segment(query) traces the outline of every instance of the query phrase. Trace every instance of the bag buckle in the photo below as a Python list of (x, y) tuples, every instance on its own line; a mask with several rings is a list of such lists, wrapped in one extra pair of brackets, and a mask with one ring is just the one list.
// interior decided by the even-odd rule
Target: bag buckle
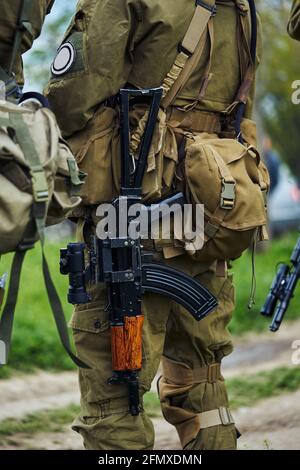
[(222, 189), (220, 203), (220, 207), (225, 210), (229, 210), (233, 209), (235, 204), (236, 192), (235, 190), (236, 186), (236, 182), (234, 181), (226, 181), (223, 177), (222, 182)]
[(45, 174), (43, 169), (41, 167), (36, 169), (32, 168), (31, 174), (32, 178), (32, 183), (34, 200), (37, 202), (47, 202), (49, 199), (49, 195), (48, 186)]
[(220, 407), (218, 411), (219, 411), (220, 419), (223, 425), (227, 426), (233, 424), (234, 422), (234, 421), (233, 417), (229, 408), (223, 406), (221, 407)]
[(214, 17), (216, 16), (217, 12), (217, 6), (215, 5), (212, 6), (205, 2), (206, 1), (200, 0), (196, 0), (196, 5), (199, 6), (200, 6), (207, 10), (211, 12), (211, 16)]

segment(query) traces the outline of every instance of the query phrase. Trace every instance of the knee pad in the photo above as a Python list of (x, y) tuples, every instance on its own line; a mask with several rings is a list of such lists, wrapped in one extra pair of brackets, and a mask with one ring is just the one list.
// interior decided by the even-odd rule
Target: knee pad
[(183, 448), (196, 439), (200, 431), (204, 429), (213, 428), (217, 426), (228, 426), (228, 431), (232, 432), (234, 421), (228, 406), (227, 395), (224, 380), (221, 374), (220, 363), (215, 363), (205, 367), (192, 369), (186, 364), (174, 361), (164, 356), (162, 361), (163, 369), (163, 374), (158, 383), (158, 389), (163, 415), (168, 422), (176, 427), (181, 443)]

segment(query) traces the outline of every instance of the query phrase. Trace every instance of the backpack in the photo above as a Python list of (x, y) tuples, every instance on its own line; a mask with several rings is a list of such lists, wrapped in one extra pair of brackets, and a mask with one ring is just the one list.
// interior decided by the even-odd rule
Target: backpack
[(0, 254), (4, 254), (31, 246), (41, 237), (44, 226), (58, 223), (65, 219), (70, 212), (80, 204), (81, 200), (79, 196), (82, 183), (76, 162), (69, 148), (62, 138), (53, 113), (35, 101), (31, 100), (26, 104), (19, 106), (6, 101), (0, 101), (0, 229), (1, 239)]
[(37, 240), (41, 240), (43, 272), (46, 288), (59, 333), (64, 346), (74, 361), (82, 366), (81, 362), (74, 356), (70, 349), (66, 325), (61, 304), (50, 275), (44, 251), (44, 226), (61, 222), (82, 202), (79, 196), (83, 181), (82, 175), (68, 146), (61, 136), (54, 114), (40, 103), (44, 98), (35, 93), (23, 94), (21, 106), (0, 99), (0, 255), (15, 251), (11, 272), (8, 293), (0, 322), (0, 340), (6, 345), (6, 364), (9, 351), (14, 315), (22, 266), (27, 251), (32, 248)]

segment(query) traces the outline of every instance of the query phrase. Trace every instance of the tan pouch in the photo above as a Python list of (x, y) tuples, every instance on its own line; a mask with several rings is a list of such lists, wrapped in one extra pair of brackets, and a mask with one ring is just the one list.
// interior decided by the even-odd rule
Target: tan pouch
[(77, 133), (67, 140), (74, 154), (80, 170), (87, 174), (84, 187), (81, 196), (84, 205), (93, 205), (105, 202), (110, 202), (112, 198), (118, 194), (113, 174), (113, 165), (120, 164), (119, 131), (119, 127), (117, 121), (117, 114), (114, 109), (107, 107), (102, 107), (95, 115), (84, 130)]
[[(88, 174), (81, 194), (83, 205), (95, 205), (110, 201), (119, 194), (121, 175), (121, 155), (118, 110), (107, 107), (103, 107), (98, 110), (93, 118), (84, 130), (67, 139), (70, 146), (75, 155), (77, 163), (81, 171)], [(160, 110), (157, 124), (155, 130), (151, 148), (149, 153), (147, 169), (143, 181), (143, 201), (152, 201), (159, 198), (164, 194), (169, 191), (173, 182), (178, 157), (176, 140), (172, 129), (167, 127), (165, 113)], [(145, 115), (145, 106), (135, 106), (130, 114), (130, 124), (133, 136), (138, 132), (140, 121)], [(138, 155), (138, 145), (133, 154), (133, 166)], [(142, 134), (145, 129), (141, 129)]]
[[(168, 127), (166, 113), (160, 108), (150, 150), (148, 157), (148, 165), (143, 179), (142, 192), (144, 202), (150, 202), (155, 201), (169, 192), (174, 181), (174, 177), (178, 160), (178, 153), (175, 135), (171, 127)], [(147, 114), (144, 106), (135, 106), (130, 114), (130, 123), (133, 130), (131, 137), (131, 147), (132, 153), (137, 159), (139, 147), (137, 143), (139, 143), (145, 131), (145, 125), (144, 121), (147, 121)]]
[[(236, 259), (251, 245), (254, 235), (261, 239), (266, 239), (266, 229), (267, 215), (266, 202), (269, 185), (269, 177), (266, 169), (255, 146), (245, 143), (244, 145), (233, 139), (222, 139), (206, 134), (198, 134), (187, 140), (185, 166), (187, 185), (193, 203), (204, 205), (205, 222), (204, 233), (204, 247), (198, 251), (193, 249), (194, 242), (185, 245), (192, 257), (202, 261)], [(247, 138), (255, 143), (253, 126), (248, 124), (249, 130), (252, 130)], [(203, 238), (203, 234), (197, 235)]]

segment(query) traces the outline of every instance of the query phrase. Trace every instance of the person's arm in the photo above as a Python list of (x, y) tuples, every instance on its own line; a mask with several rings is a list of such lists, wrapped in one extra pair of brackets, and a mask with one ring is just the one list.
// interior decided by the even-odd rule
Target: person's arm
[(288, 26), (288, 31), (290, 36), (295, 39), (300, 40), (300, 0), (294, 0), (291, 12), (290, 20)]
[(95, 2), (88, 0), (82, 0), (78, 5), (76, 14), (71, 23), (51, 67), (52, 78), (45, 92), (56, 115), (64, 136), (69, 136), (85, 127), (88, 121), (92, 118), (97, 107), (108, 98), (113, 96), (127, 83), (134, 57), (134, 49), (135, 39), (141, 18), (140, 2), (136, 0), (103, 0)]
[[(0, 66), (6, 71), (8, 71), (11, 59), (13, 45), (19, 17), (23, 2), (23, 0), (16, 0), (12, 1), (0, 1)], [(16, 76), (16, 80), (21, 86), (23, 83), (23, 79), (22, 54), (31, 48), (34, 40), (39, 36), (46, 16), (50, 11), (54, 3), (54, 0), (28, 0), (25, 6), (28, 12), (28, 16), (30, 20), (32, 32), (26, 31), (23, 36), (20, 48), (16, 60), (14, 68), (14, 72)]]

